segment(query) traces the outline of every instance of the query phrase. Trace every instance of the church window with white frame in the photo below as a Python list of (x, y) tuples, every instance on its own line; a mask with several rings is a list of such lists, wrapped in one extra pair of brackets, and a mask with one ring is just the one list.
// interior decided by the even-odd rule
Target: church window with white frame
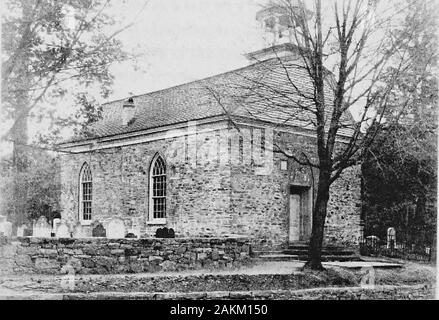
[(166, 217), (166, 185), (167, 181), (166, 172), (166, 164), (162, 157), (159, 154), (153, 161), (151, 166), (150, 175), (150, 219), (154, 221), (165, 221)]
[(80, 210), (79, 214), (80, 216), (80, 220), (84, 222), (91, 222), (92, 218), (92, 206), (93, 188), (92, 175), (90, 167), (86, 162), (81, 168), (80, 175)]

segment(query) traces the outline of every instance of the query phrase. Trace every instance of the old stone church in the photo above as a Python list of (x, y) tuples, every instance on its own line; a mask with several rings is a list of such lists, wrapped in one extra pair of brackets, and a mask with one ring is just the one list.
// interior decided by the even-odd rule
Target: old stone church
[[(65, 152), (62, 161), (62, 218), (73, 223), (80, 222), (86, 230), (95, 220), (105, 224), (114, 217), (123, 218), (127, 230), (143, 237), (152, 237), (159, 227), (173, 228), (177, 237), (244, 235), (253, 237), (274, 246), (308, 240), (311, 232), (311, 216), (318, 176), (315, 169), (297, 164), (287, 153), (304, 154), (315, 158), (315, 132), (308, 112), (294, 112), (294, 104), (303, 101), (303, 92), (310, 92), (312, 85), (296, 46), (292, 42), (290, 31), (283, 12), (274, 7), (267, 6), (256, 15), (265, 34), (266, 48), (246, 55), (250, 64), (243, 68), (197, 81), (162, 90), (107, 103), (103, 107), (103, 118), (91, 127), (92, 138), (71, 140), (60, 145)], [(358, 168), (351, 168), (332, 186), (325, 235), (326, 243), (351, 244), (357, 243), (360, 236), (360, 177)], [(349, 138), (349, 130), (340, 130), (339, 143)]]

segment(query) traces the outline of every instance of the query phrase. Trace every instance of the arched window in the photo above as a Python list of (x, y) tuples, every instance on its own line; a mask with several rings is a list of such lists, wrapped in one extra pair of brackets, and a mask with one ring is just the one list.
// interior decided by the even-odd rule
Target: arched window
[(81, 168), (80, 177), (80, 207), (79, 205), (80, 210), (79, 215), (80, 213), (80, 220), (85, 221), (91, 221), (92, 217), (92, 175), (90, 167), (86, 162)]
[(162, 157), (158, 155), (153, 161), (151, 165), (150, 174), (150, 219), (155, 220), (162, 219), (166, 219), (166, 165)]

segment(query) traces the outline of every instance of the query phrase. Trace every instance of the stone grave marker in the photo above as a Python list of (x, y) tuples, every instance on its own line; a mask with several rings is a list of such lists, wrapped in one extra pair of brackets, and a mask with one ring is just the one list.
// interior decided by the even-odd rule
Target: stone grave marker
[(69, 228), (69, 227), (65, 221), (61, 221), (61, 222), (57, 229), (56, 236), (58, 238), (71, 238), (71, 234)]
[(156, 232), (155, 237), (160, 238), (175, 238), (175, 233), (173, 229), (171, 228), (164, 227), (156, 230)]
[(126, 238), (130, 239), (139, 238), (133, 233), (129, 232), (125, 237)]
[(12, 237), (12, 223), (8, 221), (6, 221), (3, 225), (3, 232), (6, 237)]
[(17, 237), (24, 237), (26, 232), (25, 230), (27, 229), (27, 226), (23, 224), (23, 225), (17, 227)]
[(131, 219), (131, 224), (127, 229), (127, 234), (131, 234), (130, 233), (134, 235), (138, 238), (140, 238), (140, 234), (141, 226), (140, 219), (136, 218), (132, 218), (134, 219)]
[(12, 235), (12, 223), (7, 221), (5, 216), (0, 216), (0, 234), (2, 234), (7, 237), (11, 237)]
[(396, 232), (395, 228), (391, 227), (387, 229), (387, 248), (390, 249), (394, 249), (396, 246)]
[(32, 225), (25, 225), (24, 228), (25, 226), (24, 231), (24, 235), (22, 236), (27, 237), (33, 236), (33, 230)]
[(2, 215), (0, 215), (0, 234), (3, 235), (4, 235), (4, 225), (6, 221), (6, 217)]
[(76, 238), (84, 238), (85, 236), (84, 228), (83, 227), (80, 222), (76, 222), (78, 223), (74, 226), (73, 233), (73, 237)]
[(2, 226), (5, 221), (6, 223), (6, 216), (0, 215), (0, 226)]
[(126, 233), (124, 221), (120, 219), (116, 218), (110, 221), (107, 227), (107, 237), (109, 238), (116, 239), (125, 238)]
[(41, 216), (34, 225), (33, 228), (33, 236), (36, 237), (48, 238), (51, 237), (51, 229), (52, 229), (45, 216)]
[(61, 223), (61, 219), (57, 218), (55, 218), (54, 220), (53, 218), (52, 225), (52, 234), (56, 235), (57, 231), (58, 228)]
[(106, 230), (102, 224), (100, 223), (96, 223), (93, 228), (92, 231), (92, 237), (106, 237)]

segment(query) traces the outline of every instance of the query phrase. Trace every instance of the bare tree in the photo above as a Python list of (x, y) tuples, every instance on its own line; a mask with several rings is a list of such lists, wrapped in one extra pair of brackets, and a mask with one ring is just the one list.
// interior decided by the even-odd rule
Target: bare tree
[[(311, 149), (292, 150), (283, 143), (274, 144), (274, 152), (281, 153), (299, 164), (318, 170), (317, 187), (312, 219), (312, 230), (306, 267), (313, 269), (322, 269), (321, 258), (324, 230), (331, 185), (339, 178), (346, 168), (359, 164), (378, 132), (364, 135), (364, 127), (381, 128), (373, 125), (385, 121), (390, 114), (386, 109), (400, 72), (406, 69), (411, 62), (407, 57), (407, 48), (401, 44), (410, 40), (413, 30), (407, 30), (404, 37), (392, 32), (391, 24), (398, 23), (398, 16), (412, 9), (412, 2), (398, 2), (396, 7), (369, 0), (336, 1), (322, 14), (322, 0), (313, 0), (313, 11), (300, 0), (279, 0), (271, 2), (281, 12), (292, 43), (290, 47), (297, 54), (295, 58), (282, 57), (273, 52), (276, 58), (260, 62), (255, 68), (260, 70), (256, 73), (236, 72), (233, 80), (223, 85), (209, 86), (209, 91), (228, 113), (233, 123), (240, 108), (242, 115), (260, 120), (278, 117), (281, 124), (291, 124), (315, 131), (316, 145)], [(395, 117), (402, 113), (408, 103), (401, 103), (392, 113)], [(383, 73), (390, 64), (395, 71), (383, 81)], [(234, 106), (240, 106), (232, 111), (224, 102), (232, 98)], [(351, 110), (357, 111), (357, 120), (353, 120)]]

